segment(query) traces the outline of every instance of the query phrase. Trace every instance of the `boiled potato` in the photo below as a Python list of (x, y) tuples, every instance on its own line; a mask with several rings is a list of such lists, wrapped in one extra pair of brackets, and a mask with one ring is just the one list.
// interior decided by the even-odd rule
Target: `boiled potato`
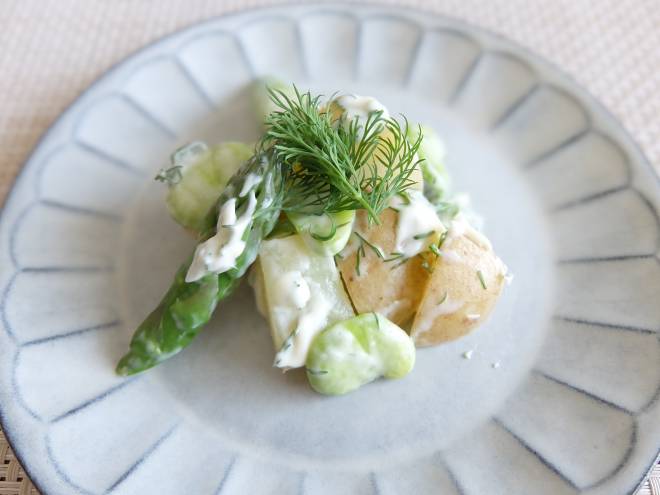
[[(421, 256), (416, 256), (401, 264), (400, 260), (385, 262), (368, 246), (364, 244), (364, 256), (361, 256), (358, 274), (357, 261), (359, 243), (354, 233), (352, 240), (344, 251), (344, 258), (338, 260), (338, 266), (349, 296), (357, 313), (378, 312), (400, 326), (410, 322), (420, 302), (429, 277), (429, 272), (422, 267), (423, 260)], [(395, 251), (398, 213), (391, 209), (387, 209), (380, 215), (381, 225), (369, 225), (366, 211), (358, 210), (354, 229), (359, 233), (371, 244), (381, 250), (386, 259)]]
[(465, 224), (460, 235), (452, 235), (454, 228), (450, 229), (449, 234), (441, 249), (442, 255), (437, 259), (411, 328), (411, 336), (417, 346), (430, 346), (461, 337), (483, 322), (494, 307), (505, 283), (506, 267), (493, 251), (487, 239), (480, 233)]

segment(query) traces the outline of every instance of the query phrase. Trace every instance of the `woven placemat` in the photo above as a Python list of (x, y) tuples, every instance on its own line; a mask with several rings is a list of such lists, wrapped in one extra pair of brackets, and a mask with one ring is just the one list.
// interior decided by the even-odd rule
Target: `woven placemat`
[[(97, 77), (112, 65), (145, 44), (177, 29), (212, 16), (252, 7), (282, 3), (278, 0), (147, 0), (83, 1), (3, 0), (0, 4), (0, 160), (0, 203), (4, 198), (21, 166), (41, 135), (62, 111)], [(597, 97), (614, 113), (638, 142), (660, 173), (660, 6), (656, 0), (390, 0), (382, 3), (410, 6), (457, 17), (512, 38), (560, 66)], [(0, 495), (37, 494), (0, 433)], [(650, 481), (638, 495), (660, 495), (660, 468), (656, 468)]]
[(40, 495), (34, 487), (27, 476), (22, 467), (14, 455), (1, 430), (0, 431), (0, 495)]

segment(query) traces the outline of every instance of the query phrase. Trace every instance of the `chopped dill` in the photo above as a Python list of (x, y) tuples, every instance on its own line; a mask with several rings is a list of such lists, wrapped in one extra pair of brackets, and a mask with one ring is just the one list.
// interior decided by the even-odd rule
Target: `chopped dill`
[(328, 371), (326, 370), (316, 370), (308, 368), (306, 368), (306, 372), (312, 375), (323, 375), (328, 373)]
[(392, 252), (391, 254), (390, 252), (390, 257), (383, 260), (385, 262), (390, 262), (395, 261), (401, 259), (404, 255), (403, 253), (399, 252)]
[(484, 290), (487, 290), (487, 288), (482, 271), (478, 269), (476, 273), (481, 285)]
[(442, 232), (437, 243), (438, 250), (439, 249), (441, 249), (449, 234), (449, 230), (444, 230), (446, 231)]
[(379, 247), (375, 245), (369, 241), (357, 231), (354, 231), (354, 233), (360, 240), (362, 245), (366, 244), (369, 248), (373, 250), (376, 255), (377, 256), (381, 259), (385, 260), (385, 257), (380, 247)]
[(401, 266), (407, 262), (412, 258), (410, 257), (408, 257), (406, 258), (402, 256), (403, 258), (400, 262), (396, 264), (391, 267), (391, 270), (393, 270)]
[(421, 233), (414, 236), (413, 235), (413, 239), (418, 240), (426, 239), (427, 238), (434, 234), (436, 232), (433, 230), (430, 231), (425, 233)]

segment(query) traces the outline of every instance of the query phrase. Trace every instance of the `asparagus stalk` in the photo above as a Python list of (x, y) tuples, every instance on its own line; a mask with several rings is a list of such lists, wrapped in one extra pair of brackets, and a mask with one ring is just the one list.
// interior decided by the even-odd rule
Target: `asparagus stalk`
[(259, 153), (248, 161), (231, 179), (216, 204), (211, 210), (204, 221), (202, 238), (208, 239), (216, 233), (216, 223), (221, 205), (234, 198), (237, 212), (244, 211), (247, 207), (244, 186), (255, 174), (262, 179), (252, 186), (257, 202), (252, 219), (244, 234), (245, 248), (236, 260), (235, 267), (222, 273), (210, 273), (193, 282), (186, 282), (186, 274), (191, 263), (192, 257), (179, 269), (170, 288), (158, 306), (137, 329), (132, 339), (128, 353), (117, 364), (117, 373), (121, 375), (132, 375), (149, 369), (178, 353), (188, 345), (210, 319), (217, 305), (235, 290), (244, 274), (256, 258), (262, 241), (272, 230), (280, 214), (282, 187), (282, 175), (280, 167), (272, 162), (268, 153)]

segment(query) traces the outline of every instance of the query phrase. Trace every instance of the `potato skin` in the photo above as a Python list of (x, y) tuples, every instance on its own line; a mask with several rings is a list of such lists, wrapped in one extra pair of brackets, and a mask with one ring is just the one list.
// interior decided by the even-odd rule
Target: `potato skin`
[[(365, 256), (361, 257), (359, 276), (356, 269), (357, 252), (354, 244), (353, 249), (347, 248), (348, 254), (342, 259), (338, 259), (337, 264), (349, 296), (358, 314), (370, 312), (378, 312), (400, 326), (410, 322), (420, 302), (430, 273), (422, 267), (423, 259), (417, 255), (401, 265), (399, 261), (385, 262), (376, 255), (372, 249), (365, 245)], [(391, 209), (387, 209), (380, 215), (381, 225), (368, 225), (367, 211), (359, 210), (356, 216), (355, 228), (367, 241), (380, 248), (386, 258), (395, 250), (398, 213)]]
[[(467, 226), (465, 233), (454, 237), (450, 235), (442, 246), (443, 256), (438, 257), (411, 328), (411, 336), (417, 346), (432, 346), (461, 337), (482, 323), (492, 310), (505, 285), (506, 268), (502, 262), (495, 254), (486, 238)], [(479, 277), (479, 272), (483, 275), (484, 288)]]

